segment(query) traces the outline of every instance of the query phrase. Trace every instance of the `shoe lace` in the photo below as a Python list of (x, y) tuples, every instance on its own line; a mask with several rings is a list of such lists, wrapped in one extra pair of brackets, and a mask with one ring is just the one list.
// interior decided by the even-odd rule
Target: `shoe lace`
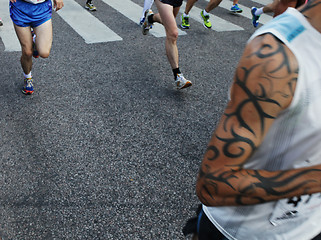
[(177, 81), (179, 81), (181, 83), (182, 83), (186, 82), (185, 78), (182, 73), (178, 74), (177, 75), (177, 79), (176, 77)]
[(211, 17), (208, 15), (203, 15), (204, 17), (204, 22), (209, 23), (210, 22), (209, 18)]
[(31, 87), (32, 86), (32, 82), (33, 82), (32, 78), (28, 78), (24, 81), (26, 82), (26, 87)]
[(184, 21), (186, 25), (187, 24), (189, 23), (189, 17), (184, 17)]

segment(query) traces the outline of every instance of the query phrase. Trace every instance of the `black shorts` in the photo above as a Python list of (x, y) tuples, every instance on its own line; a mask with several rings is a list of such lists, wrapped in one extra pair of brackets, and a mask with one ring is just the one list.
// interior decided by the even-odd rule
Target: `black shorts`
[(182, 4), (183, 0), (161, 0), (159, 1), (165, 4), (168, 4), (174, 7), (174, 8), (176, 7), (180, 7)]
[(197, 229), (198, 239), (201, 240), (210, 240), (214, 239), (217, 240), (222, 240), (226, 239), (224, 236), (214, 225), (208, 218), (202, 209), (198, 216)]
[(197, 234), (198, 236), (198, 240), (226, 240), (226, 239), (223, 234), (219, 231), (207, 217), (205, 213), (204, 213), (202, 209), (202, 205), (199, 205), (196, 211), (197, 216), (189, 219), (186, 224), (183, 228), (182, 230), (184, 235), (186, 236), (190, 234)]

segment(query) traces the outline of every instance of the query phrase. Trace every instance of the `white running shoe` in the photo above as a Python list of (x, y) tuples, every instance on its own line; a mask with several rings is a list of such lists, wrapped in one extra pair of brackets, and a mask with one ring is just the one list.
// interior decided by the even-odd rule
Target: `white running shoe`
[(178, 74), (177, 73), (176, 81), (175, 81), (177, 89), (181, 89), (189, 87), (192, 85), (192, 82), (186, 79), (185, 78), (182, 73)]
[(150, 15), (154, 14), (151, 9), (147, 9), (144, 14), (144, 23), (142, 25), (142, 31), (143, 35), (147, 35), (149, 31), (152, 27), (153, 24), (151, 23), (149, 23), (148, 18)]

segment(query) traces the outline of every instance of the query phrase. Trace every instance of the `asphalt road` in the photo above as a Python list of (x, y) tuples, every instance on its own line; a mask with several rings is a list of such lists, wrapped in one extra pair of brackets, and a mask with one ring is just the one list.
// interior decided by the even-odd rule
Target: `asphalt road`
[[(199, 202), (195, 194), (195, 185), (198, 169), (208, 141), (227, 102), (228, 89), (233, 77), (233, 73), (247, 40), (255, 30), (247, 18), (233, 14), (222, 8), (216, 8), (214, 14), (242, 27), (242, 31), (217, 32), (206, 29), (195, 21), (191, 20), (192, 27), (178, 41), (181, 69), (185, 76), (193, 82), (193, 87), (179, 91), (175, 89), (172, 73), (166, 58), (164, 47), (164, 38), (157, 38), (151, 35), (143, 36), (139, 26), (100, 0), (95, 0), (98, 11), (92, 14), (124, 39), (120, 41), (94, 44), (88, 44), (57, 14), (53, 13), (54, 39), (50, 58), (34, 60), (33, 75), (35, 83), (35, 92), (33, 96), (24, 96), (20, 91), (23, 81), (18, 52), (6, 52), (3, 44), (0, 40), (0, 98), (1, 104), (0, 121), (0, 233), (2, 240), (75, 239), (124, 239), (129, 240), (184, 239), (181, 230), (187, 219), (194, 215), (194, 210)], [(207, 2), (199, 1), (196, 6), (203, 9)], [(251, 8), (252, 2), (245, 0), (241, 3)], [(143, 0), (132, 0), (142, 6)]]

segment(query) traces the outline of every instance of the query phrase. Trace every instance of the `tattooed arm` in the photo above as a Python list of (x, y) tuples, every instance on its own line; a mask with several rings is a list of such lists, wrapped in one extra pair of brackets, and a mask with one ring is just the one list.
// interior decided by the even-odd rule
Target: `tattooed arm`
[(219, 206), (256, 204), (300, 195), (321, 192), (321, 166), (273, 172), (262, 170), (244, 169), (243, 166), (261, 144), (271, 125), (281, 112), (289, 106), (292, 100), (298, 74), (298, 63), (292, 52), (282, 43), (270, 34), (265, 34), (254, 39), (247, 45), (235, 73), (234, 80), (231, 90), (231, 99), (226, 108), (218, 126), (210, 141), (199, 171), (196, 190), (200, 201), (207, 206)]

